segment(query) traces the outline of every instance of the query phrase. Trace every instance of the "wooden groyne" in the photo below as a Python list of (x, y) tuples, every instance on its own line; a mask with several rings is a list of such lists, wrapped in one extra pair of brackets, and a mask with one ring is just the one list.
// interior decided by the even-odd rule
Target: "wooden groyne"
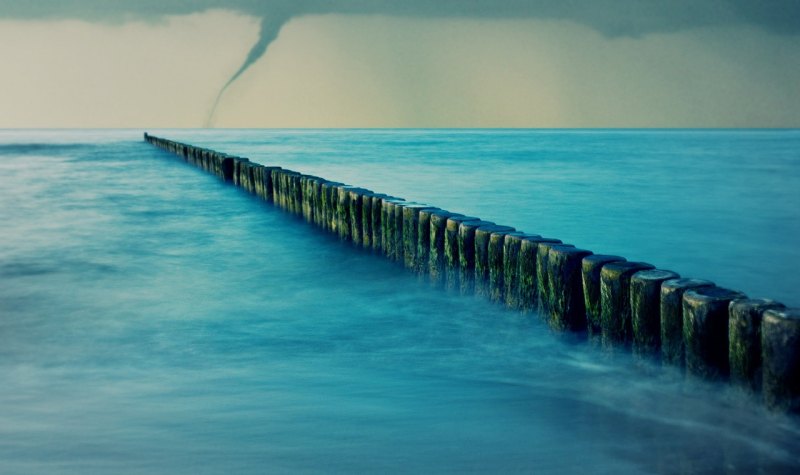
[(219, 177), (361, 248), (383, 256), (446, 287), (480, 295), (519, 311), (536, 311), (554, 330), (579, 332), (606, 349), (633, 351), (636, 356), (656, 359), (685, 371), (690, 376), (728, 382), (762, 399), (770, 410), (800, 414), (800, 309), (789, 309), (775, 301), (748, 299), (743, 293), (718, 287), (709, 281), (689, 278), (639, 262), (630, 262), (620, 256), (602, 255), (548, 238), (423, 204), (275, 166), (264, 166), (244, 158), (144, 134), (145, 141), (181, 157), (184, 161)]

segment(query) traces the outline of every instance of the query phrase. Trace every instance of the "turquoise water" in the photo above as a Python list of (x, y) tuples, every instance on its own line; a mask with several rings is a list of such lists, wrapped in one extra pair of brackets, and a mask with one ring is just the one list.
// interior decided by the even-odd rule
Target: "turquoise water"
[[(358, 251), (142, 142), (141, 131), (0, 131), (0, 380), (0, 473), (507, 473), (756, 473), (794, 473), (800, 466), (800, 426), (797, 421), (764, 413), (757, 403), (725, 387), (695, 381), (552, 334), (535, 316), (522, 316), (477, 299), (441, 292), (381, 259)], [(797, 306), (799, 224), (800, 134), (796, 131), (181, 131), (151, 132), (433, 204), (559, 238), (599, 252), (613, 252)]]
[(800, 245), (800, 130), (575, 130), (553, 131), (507, 130), (278, 131), (249, 130), (225, 131), (174, 131), (162, 135), (291, 169), (426, 203), (566, 241), (598, 253), (619, 255), (740, 290), (753, 297), (775, 298), (793, 306), (800, 306)]

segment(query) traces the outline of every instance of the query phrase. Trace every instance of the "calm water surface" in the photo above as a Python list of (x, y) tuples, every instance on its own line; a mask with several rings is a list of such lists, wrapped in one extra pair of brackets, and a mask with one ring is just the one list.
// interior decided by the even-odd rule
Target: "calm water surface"
[[(725, 387), (690, 380), (622, 355), (609, 355), (553, 334), (534, 316), (521, 316), (477, 299), (441, 292), (379, 258), (363, 254), (142, 142), (141, 131), (0, 131), (0, 458), (0, 473), (489, 473), (795, 473), (800, 467), (800, 423), (764, 413), (753, 401)], [(301, 171), (357, 184), (561, 238), (597, 252), (614, 252), (797, 305), (800, 222), (800, 133), (793, 131), (698, 132), (448, 131), (192, 131), (152, 131)]]
[(202, 131), (162, 130), (164, 136), (251, 158), (255, 162), (277, 165), (460, 212), (565, 241), (599, 253), (616, 254), (695, 277), (706, 278), (756, 297), (772, 298), (800, 307), (800, 245), (800, 130), (576, 130), (550, 131), (512, 130), (270, 131), (256, 130)]

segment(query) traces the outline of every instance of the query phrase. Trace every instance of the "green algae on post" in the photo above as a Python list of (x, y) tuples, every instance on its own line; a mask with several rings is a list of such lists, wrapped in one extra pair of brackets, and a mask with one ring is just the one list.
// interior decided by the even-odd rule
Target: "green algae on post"
[(553, 245), (549, 248), (547, 262), (550, 294), (547, 306), (550, 310), (549, 324), (554, 329), (561, 331), (584, 331), (587, 325), (582, 283), (582, 259), (593, 253), (588, 250), (578, 249), (569, 245)]
[(660, 318), (661, 322), (661, 358), (663, 363), (683, 367), (685, 362), (685, 349), (683, 335), (683, 294), (688, 290), (714, 286), (713, 282), (700, 279), (682, 278), (664, 281), (661, 286)]
[(743, 293), (718, 287), (703, 287), (685, 292), (683, 296), (683, 332), (685, 351), (685, 361), (687, 373), (709, 379), (726, 379), (729, 372), (728, 349), (728, 309), (731, 301), (737, 299), (744, 298)]
[[(420, 215), (420, 231), (419, 252), (424, 253), (424, 248), (427, 243), (428, 273), (432, 281), (438, 284), (444, 283), (445, 277), (445, 248), (446, 228), (448, 219), (455, 216), (462, 216), (443, 210), (436, 209), (428, 211), (423, 211)], [(427, 239), (423, 240), (422, 235), (424, 228), (428, 229), (428, 234)], [(423, 215), (427, 216), (427, 227), (423, 223)]]
[[(475, 231), (474, 241), (475, 251), (475, 268), (474, 285), (475, 293), (482, 296), (490, 296), (489, 284), (490, 270), (490, 247), (495, 250), (498, 248), (497, 241), (494, 246), (490, 246), (491, 236), (494, 233), (502, 233), (513, 232), (514, 228), (506, 226), (492, 225), (485, 225), (478, 227)], [(502, 256), (499, 261), (502, 262)]]
[(626, 344), (631, 340), (632, 330), (630, 300), (630, 280), (632, 275), (641, 270), (654, 269), (652, 265), (645, 263), (624, 261), (626, 262), (613, 262), (603, 265), (600, 273), (601, 313), (601, 340), (605, 348), (610, 348), (616, 344)]
[(781, 309), (785, 308), (781, 303), (765, 299), (738, 299), (731, 301), (728, 309), (729, 315), (728, 328), (730, 380), (732, 384), (753, 393), (760, 391), (762, 380), (762, 362), (761, 327), (764, 311), (772, 309)]
[(630, 279), (630, 299), (632, 330), (632, 347), (634, 354), (640, 357), (654, 355), (660, 350), (661, 340), (661, 330), (660, 325), (661, 321), (660, 310), (661, 286), (664, 281), (681, 277), (677, 273), (667, 270), (653, 269), (636, 272)]
[(521, 235), (523, 234), (513, 231), (499, 231), (491, 233), (489, 240), (488, 253), (488, 264), (489, 270), (488, 281), (489, 293), (490, 299), (496, 302), (505, 302), (505, 270), (504, 259), (505, 239), (508, 234), (513, 233)]
[(520, 250), (524, 238), (537, 238), (541, 236), (522, 233), (510, 233), (505, 236), (503, 246), (503, 275), (504, 279), (503, 300), (508, 307), (515, 309), (521, 308), (520, 291)]
[(460, 259), (459, 254), (459, 227), (461, 223), (479, 223), (481, 219), (473, 217), (457, 215), (454, 215), (447, 218), (446, 223), (444, 239), (444, 254), (445, 284), (448, 289), (454, 289), (459, 288)]
[(772, 410), (800, 414), (800, 309), (796, 308), (789, 309), (770, 309), (764, 312), (762, 323), (762, 334), (763, 388), (764, 401), (767, 407)]
[(561, 240), (550, 238), (544, 238), (537, 235), (524, 236), (520, 243), (520, 247), (518, 259), (519, 288), (518, 292), (519, 298), (519, 302), (518, 307), (525, 312), (538, 310), (539, 303), (538, 282), (538, 247), (539, 243), (544, 243), (561, 244)]

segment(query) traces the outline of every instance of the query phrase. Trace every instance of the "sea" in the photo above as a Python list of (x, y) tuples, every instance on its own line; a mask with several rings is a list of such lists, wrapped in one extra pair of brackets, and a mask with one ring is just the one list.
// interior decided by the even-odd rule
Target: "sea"
[[(0, 474), (434, 473), (751, 474), (800, 473), (800, 420), (766, 411), (756, 397), (726, 385), (687, 378), (679, 370), (595, 347), (576, 335), (554, 333), (536, 314), (520, 314), (476, 297), (444, 290), (384, 259), (359, 250), (143, 141), (141, 130), (0, 130)], [(233, 130), (155, 129), (149, 133), (422, 202), (568, 242), (597, 253), (616, 254), (794, 307), (800, 303), (800, 130)]]

